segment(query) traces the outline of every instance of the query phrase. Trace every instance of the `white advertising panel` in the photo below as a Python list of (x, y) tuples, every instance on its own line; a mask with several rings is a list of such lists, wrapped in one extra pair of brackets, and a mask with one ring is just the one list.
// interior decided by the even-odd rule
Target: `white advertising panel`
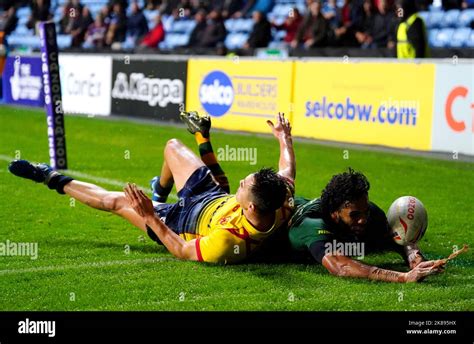
[(110, 115), (111, 111), (111, 86), (112, 58), (108, 56), (77, 56), (60, 54), (59, 59), (61, 85), (63, 104), (63, 108), (66, 113), (75, 113), (97, 115)]
[(435, 77), (434, 108), (432, 139), (432, 151), (441, 151), (474, 155), (474, 66), (471, 64), (455, 64), (449, 65), (437, 64)]

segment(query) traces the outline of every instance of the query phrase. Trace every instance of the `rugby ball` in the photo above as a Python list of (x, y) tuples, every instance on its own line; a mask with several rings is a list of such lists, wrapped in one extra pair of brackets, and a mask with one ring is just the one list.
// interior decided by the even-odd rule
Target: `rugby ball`
[(395, 200), (390, 207), (387, 213), (387, 219), (394, 241), (398, 244), (404, 246), (418, 242), (424, 235), (428, 225), (428, 221), (427, 212), (422, 202), (415, 197), (411, 196), (404, 196)]

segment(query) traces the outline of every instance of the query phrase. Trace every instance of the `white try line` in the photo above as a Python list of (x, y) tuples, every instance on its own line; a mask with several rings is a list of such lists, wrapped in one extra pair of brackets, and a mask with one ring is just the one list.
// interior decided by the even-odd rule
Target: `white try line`
[[(67, 169), (69, 170), (64, 170), (65, 174), (69, 175), (73, 177), (86, 179), (98, 183), (102, 183), (104, 184), (118, 187), (123, 188), (127, 183), (123, 181), (96, 176), (78, 171)], [(0, 160), (6, 161), (11, 162), (14, 158), (4, 155), (0, 155)], [(175, 193), (170, 193), (169, 197), (176, 200), (179, 199)], [(144, 186), (136, 185), (143, 190), (150, 192), (150, 188)]]
[(130, 260), (103, 261), (99, 262), (92, 262), (79, 264), (69, 265), (43, 266), (30, 268), (18, 269), (14, 269), (0, 270), (0, 276), (4, 275), (13, 274), (31, 273), (40, 272), (49, 272), (71, 270), (83, 269), (88, 268), (99, 268), (121, 266), (126, 266), (140, 264), (147, 264), (158, 263), (168, 261), (178, 261), (178, 259), (169, 257), (171, 258), (150, 258)]

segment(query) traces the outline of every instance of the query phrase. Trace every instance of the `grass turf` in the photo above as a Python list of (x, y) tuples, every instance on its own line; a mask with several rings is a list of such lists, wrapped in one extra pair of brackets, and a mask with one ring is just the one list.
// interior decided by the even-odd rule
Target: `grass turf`
[[(247, 264), (231, 266), (217, 266), (176, 260), (162, 247), (156, 245), (139, 231), (118, 217), (91, 209), (38, 185), (12, 176), (7, 170), (7, 157), (19, 157), (36, 161), (49, 161), (44, 111), (0, 106), (0, 242), (37, 242), (39, 247), (38, 260), (16, 256), (0, 256), (0, 310), (308, 310), (312, 311), (327, 310), (473, 310), (474, 271), (472, 250), (451, 262), (444, 274), (432, 277), (419, 284), (394, 284), (332, 277), (319, 265), (283, 264)], [(349, 149), (349, 159), (344, 159), (343, 148), (321, 146), (308, 142), (296, 142), (297, 166), (297, 195), (317, 197), (331, 176), (350, 166), (365, 173), (371, 182), (370, 199), (386, 210), (395, 198), (408, 194), (415, 195), (423, 201), (429, 213), (429, 228), (420, 245), (427, 257), (433, 259), (450, 255), (453, 245), (473, 244), (474, 165), (457, 161), (446, 161), (378, 152)], [(78, 117), (66, 117), (67, 144), (70, 169), (99, 177), (147, 185), (151, 177), (159, 173), (162, 160), (162, 149), (168, 138), (177, 137), (197, 151), (193, 137), (182, 128)], [(214, 132), (213, 137), (214, 147), (257, 147), (257, 164), (223, 161), (222, 165), (230, 180), (232, 192), (236, 190), (239, 179), (262, 166), (278, 166), (278, 145), (272, 137)], [(406, 271), (400, 257), (392, 253), (366, 256), (365, 263)], [(118, 190), (117, 186), (97, 183), (107, 188)]]

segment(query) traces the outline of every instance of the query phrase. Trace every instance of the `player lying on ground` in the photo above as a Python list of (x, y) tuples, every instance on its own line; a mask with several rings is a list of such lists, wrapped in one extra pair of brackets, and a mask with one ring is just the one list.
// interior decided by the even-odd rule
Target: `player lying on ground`
[[(445, 264), (441, 260), (425, 261), (422, 254), (416, 244), (401, 246), (394, 242), (385, 213), (375, 204), (369, 201), (368, 193), (370, 185), (366, 177), (361, 173), (349, 169), (349, 171), (333, 176), (323, 191), (321, 197), (312, 200), (296, 197), (295, 202), (296, 210), (290, 221), (289, 230), (289, 240), (293, 250), (307, 252), (319, 263), (323, 265), (331, 274), (342, 277), (356, 277), (393, 282), (412, 282), (421, 281), (424, 277), (443, 271)], [(411, 269), (408, 273), (383, 269), (365, 264), (352, 258), (351, 255), (366, 254), (378, 251), (395, 251), (401, 254)], [(364, 252), (357, 253), (357, 249)]]
[[(352, 277), (357, 277), (394, 282), (413, 282), (418, 281), (429, 275), (443, 271), (445, 263), (441, 260), (433, 261), (425, 261), (419, 249), (416, 244), (404, 247), (395, 243), (390, 232), (385, 214), (378, 206), (368, 200), (369, 183), (363, 174), (351, 171), (334, 176), (324, 190), (321, 198), (310, 200), (296, 196), (295, 202), (296, 210), (290, 222), (289, 232), (280, 231), (277, 236), (266, 242), (266, 248), (259, 254), (264, 260), (273, 259), (280, 259), (287, 251), (309, 253), (312, 258), (327, 268), (329, 272), (337, 276)], [(363, 254), (378, 251), (390, 250), (395, 251), (402, 255), (412, 271), (402, 272), (382, 269), (377, 267), (364, 264), (357, 260), (353, 259), (344, 250), (336, 251), (341, 247), (346, 247), (351, 250), (358, 247), (364, 250)], [(208, 161), (212, 165), (218, 165), (213, 154), (211, 162), (203, 157), (212, 150), (209, 137), (210, 121), (209, 116), (199, 116), (196, 112), (182, 118), (188, 125), (190, 132), (195, 134), (204, 161)], [(228, 181), (220, 167), (216, 172), (228, 187)], [(200, 141), (200, 131), (208, 138), (206, 142), (207, 148), (203, 147)], [(274, 130), (274, 135), (278, 137), (279, 130)]]
[[(93, 208), (111, 212), (124, 218), (140, 229), (147, 232), (150, 237), (165, 246), (174, 256), (183, 259), (216, 263), (233, 263), (242, 261), (272, 234), (285, 225), (292, 212), (293, 181), (295, 174), (295, 160), (291, 140), (291, 127), (283, 116), (278, 116), (278, 124), (271, 129), (277, 133), (281, 151), (278, 174), (269, 169), (264, 169), (249, 175), (241, 181), (236, 195), (229, 195), (213, 178), (210, 169), (187, 147), (176, 139), (169, 140), (164, 150), (164, 160), (160, 177), (155, 179), (154, 185), (156, 205), (137, 187), (129, 184), (123, 193), (108, 191), (96, 185), (79, 181), (54, 171), (46, 164), (32, 164), (25, 160), (14, 160), (8, 168), (15, 175), (38, 182), (44, 182), (50, 189), (54, 189), (61, 194), (66, 194)], [(172, 204), (163, 203), (171, 190), (174, 183), (178, 192), (179, 202)], [(198, 137), (203, 143), (210, 140), (199, 133)], [(221, 170), (214, 157), (214, 171)], [(214, 153), (208, 151), (207, 158), (211, 161), (210, 157)], [(226, 178), (220, 178), (221, 182), (226, 183)]]

